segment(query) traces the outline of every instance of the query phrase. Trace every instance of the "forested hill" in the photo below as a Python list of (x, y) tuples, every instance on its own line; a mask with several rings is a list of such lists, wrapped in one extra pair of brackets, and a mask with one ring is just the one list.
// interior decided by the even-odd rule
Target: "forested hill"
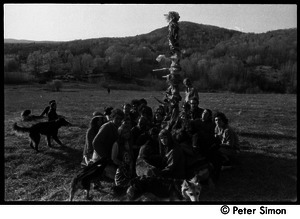
[[(213, 26), (183, 21), (179, 23), (179, 41), (183, 56), (181, 60), (184, 75), (192, 78), (200, 90), (227, 90), (239, 92), (296, 92), (297, 86), (297, 28), (271, 31), (259, 34), (241, 32)], [(154, 59), (160, 54), (169, 55), (168, 34), (167, 25), (148, 33), (135, 36), (119, 38), (98, 38), (83, 40), (77, 40), (65, 42), (29, 43), (4, 43), (5, 62), (4, 67), (6, 72), (15, 71), (30, 71), (37, 76), (46, 69), (52, 71), (54, 75), (71, 74), (80, 79), (85, 75), (103, 73), (107, 76), (141, 78), (154, 74), (151, 69), (169, 66), (170, 63), (159, 63)]]
[[(138, 47), (142, 44), (148, 46), (156, 52), (168, 53), (169, 49), (167, 37), (168, 33), (168, 28), (165, 26), (146, 34), (136, 35), (138, 36), (124, 37), (98, 38), (82, 40), (75, 40), (66, 42), (46, 41), (19, 40), (9, 39), (4, 39), (5, 48), (4, 49), (5, 54), (11, 54), (22, 49), (31, 51), (35, 51), (40, 48), (47, 50), (57, 49), (62, 47), (67, 49), (71, 49), (77, 52), (75, 47), (79, 47), (83, 50), (89, 50), (93, 49), (92, 46), (97, 46), (105, 44), (107, 46), (103, 46), (103, 50), (116, 43), (126, 46), (134, 44)], [(179, 22), (180, 30), (179, 34), (180, 40), (180, 45), (182, 49), (189, 52), (198, 51), (205, 52), (209, 49), (214, 48), (218, 43), (229, 39), (233, 36), (242, 34), (242, 32), (221, 28), (214, 26), (206, 25), (183, 21), (184, 22)]]
[[(215, 26), (206, 25), (189, 22), (183, 21), (185, 22), (179, 22), (180, 29), (179, 36), (179, 42), (182, 49), (186, 52), (191, 53), (196, 51), (205, 52), (209, 49), (213, 48), (220, 42), (225, 40), (229, 40), (231, 37), (239, 35), (243, 33), (233, 30), (229, 30), (224, 28), (220, 28)], [(168, 32), (167, 26), (162, 28), (158, 29), (146, 34), (135, 37), (139, 40), (144, 38), (151, 42), (153, 48), (158, 48), (159, 51), (160, 45), (164, 45), (167, 47), (163, 49), (168, 50), (168, 42), (166, 39)]]

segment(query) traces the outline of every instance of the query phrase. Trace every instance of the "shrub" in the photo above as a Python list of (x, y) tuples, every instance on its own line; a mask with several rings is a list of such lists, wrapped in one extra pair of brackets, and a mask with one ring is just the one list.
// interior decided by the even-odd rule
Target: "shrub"
[(53, 81), (49, 83), (49, 88), (53, 91), (60, 91), (62, 87), (63, 83), (61, 80), (53, 80)]

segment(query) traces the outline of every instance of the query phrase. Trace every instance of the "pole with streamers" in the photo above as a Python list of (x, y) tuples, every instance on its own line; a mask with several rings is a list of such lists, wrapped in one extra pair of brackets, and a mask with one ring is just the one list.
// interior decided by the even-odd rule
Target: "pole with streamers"
[[(159, 55), (156, 60), (159, 62), (164, 59), (168, 59), (171, 60), (171, 64), (170, 68), (167, 68), (168, 69), (170, 73), (167, 75), (162, 77), (166, 78), (167, 82), (170, 86), (168, 88), (166, 92), (166, 98), (171, 102), (179, 103), (178, 102), (182, 99), (179, 92), (179, 86), (182, 81), (181, 74), (180, 76), (181, 68), (180, 63), (181, 53), (179, 45), (179, 27), (178, 22), (180, 17), (178, 13), (179, 12), (171, 11), (167, 14), (164, 14), (165, 17), (167, 22), (169, 23), (168, 28), (168, 39), (170, 50), (171, 55), (169, 59), (164, 55)], [(166, 70), (166, 68), (163, 68), (161, 69), (155, 69), (152, 71)]]

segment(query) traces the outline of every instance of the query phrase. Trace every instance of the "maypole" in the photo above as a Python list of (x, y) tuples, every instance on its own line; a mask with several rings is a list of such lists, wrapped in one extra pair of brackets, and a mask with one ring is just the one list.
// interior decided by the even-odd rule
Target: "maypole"
[(178, 103), (182, 98), (180, 95), (179, 90), (179, 86), (182, 81), (181, 74), (180, 76), (181, 68), (180, 63), (181, 53), (179, 45), (179, 27), (178, 22), (180, 17), (178, 13), (179, 12), (171, 11), (167, 14), (164, 14), (165, 17), (168, 23), (169, 23), (168, 28), (168, 39), (170, 50), (171, 55), (170, 58), (168, 58), (164, 55), (159, 55), (156, 59), (159, 63), (162, 59), (171, 59), (171, 64), (169, 68), (155, 69), (152, 71), (169, 70), (169, 74), (162, 77), (166, 78), (167, 82), (169, 86), (166, 92), (166, 97), (169, 102), (173, 102)]

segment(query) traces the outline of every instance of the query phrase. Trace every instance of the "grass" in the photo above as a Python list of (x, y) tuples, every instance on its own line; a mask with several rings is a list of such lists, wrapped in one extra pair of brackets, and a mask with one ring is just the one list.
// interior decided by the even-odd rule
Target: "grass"
[[(155, 108), (158, 104), (153, 97), (163, 98), (161, 92), (118, 90), (112, 89), (110, 95), (96, 84), (78, 84), (66, 83), (60, 92), (52, 92), (46, 89), (46, 85), (5, 85), (4, 90), (4, 183), (5, 186), (4, 200), (8, 202), (39, 201), (67, 203), (69, 187), (72, 178), (80, 168), (80, 165), (85, 138), (85, 134), (94, 111), (103, 111), (105, 106), (121, 107), (122, 103), (129, 102), (134, 98), (144, 98), (148, 101), (148, 105)], [(239, 135), (242, 151), (240, 155), (241, 164), (233, 169), (222, 172), (220, 179), (214, 190), (204, 188), (201, 197), (201, 202), (206, 203), (237, 202), (271, 202), (277, 203), (286, 202), (291, 203), (297, 200), (297, 138), (296, 95), (286, 94), (260, 94), (200, 93), (200, 107), (224, 112), (228, 117), (231, 126), (235, 128)], [(40, 153), (37, 153), (29, 147), (29, 143), (26, 135), (16, 135), (11, 128), (14, 122), (28, 127), (34, 122), (21, 122), (20, 117), (21, 110), (31, 109), (33, 115), (39, 115), (51, 99), (57, 100), (57, 113), (64, 116), (76, 126), (66, 128), (61, 128), (59, 134), (61, 141), (68, 146), (62, 149), (54, 142), (54, 148), (47, 148), (45, 139), (41, 138)], [(103, 181), (101, 190), (92, 190), (90, 194), (94, 196), (92, 203), (103, 202), (120, 202), (120, 197), (114, 197), (111, 192), (112, 181)], [(74, 200), (85, 202), (83, 191), (78, 191)]]

